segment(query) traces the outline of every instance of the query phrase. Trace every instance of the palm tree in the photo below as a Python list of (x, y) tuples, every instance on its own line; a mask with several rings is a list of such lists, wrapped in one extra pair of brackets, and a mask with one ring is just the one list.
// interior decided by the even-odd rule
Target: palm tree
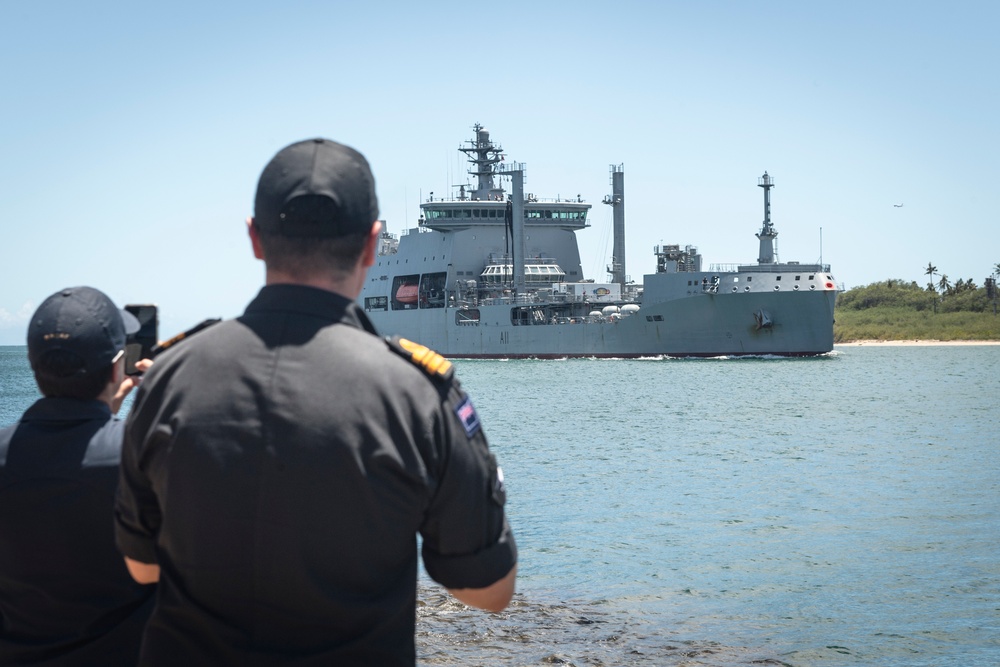
[(934, 288), (933, 283), (933, 276), (937, 274), (937, 267), (930, 262), (925, 270), (925, 274), (928, 275), (929, 282), (928, 285), (928, 291), (933, 291)]
[(995, 264), (993, 273), (998, 277), (1000, 277), (1000, 263), (996, 263), (998, 264)]
[(947, 292), (951, 286), (948, 278), (946, 274), (942, 274), (938, 283), (938, 287), (944, 292)]

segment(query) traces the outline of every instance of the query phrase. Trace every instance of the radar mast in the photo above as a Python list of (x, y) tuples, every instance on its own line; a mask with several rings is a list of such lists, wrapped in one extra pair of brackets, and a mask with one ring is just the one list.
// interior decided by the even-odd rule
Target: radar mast
[(460, 146), (459, 150), (469, 156), (468, 162), (473, 165), (468, 174), (477, 177), (476, 188), (470, 195), (471, 200), (503, 200), (503, 189), (496, 186), (494, 178), (497, 172), (496, 166), (503, 161), (502, 148), (498, 145), (491, 142), (488, 130), (476, 122), (474, 126), (475, 138), (467, 142), (470, 146), (464, 147)]
[(759, 178), (758, 187), (764, 188), (764, 219), (761, 231), (756, 235), (760, 242), (760, 247), (758, 261), (761, 264), (772, 264), (776, 262), (774, 243), (777, 233), (770, 219), (770, 202), (769, 191), (774, 185), (774, 180), (765, 172), (763, 176)]

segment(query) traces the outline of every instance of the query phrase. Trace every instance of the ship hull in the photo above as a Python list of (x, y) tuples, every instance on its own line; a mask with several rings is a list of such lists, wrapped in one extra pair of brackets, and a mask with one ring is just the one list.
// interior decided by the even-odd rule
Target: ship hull
[[(479, 306), (479, 324), (460, 324), (455, 308), (368, 313), (380, 332), (412, 338), (448, 357), (489, 359), (506, 358), (560, 358), (583, 357), (608, 358), (750, 356), (810, 356), (828, 353), (833, 349), (832, 325), (836, 291), (825, 291), (746, 294), (702, 294), (660, 303), (643, 305), (633, 315), (608, 321), (591, 321), (584, 319), (576, 323), (516, 325), (512, 323), (510, 304)], [(769, 314), (768, 326), (761, 326), (754, 314), (762, 311)]]

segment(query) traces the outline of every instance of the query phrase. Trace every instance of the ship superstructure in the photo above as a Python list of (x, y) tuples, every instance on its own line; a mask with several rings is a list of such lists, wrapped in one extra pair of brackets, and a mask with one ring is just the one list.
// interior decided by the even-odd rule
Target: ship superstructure
[[(594, 282), (583, 275), (576, 233), (587, 228), (591, 204), (577, 199), (543, 199), (523, 191), (524, 164), (504, 162), (502, 149), (490, 139), (489, 131), (476, 124), (473, 139), (458, 149), (467, 155), (474, 184), (458, 186), (451, 198), (430, 197), (422, 203), (419, 224), (398, 237), (383, 231), (376, 263), (370, 270), (359, 301), (381, 333), (403, 335), (450, 357), (487, 358), (528, 358), (767, 355), (798, 356), (824, 354), (833, 348), (833, 310), (837, 288), (828, 265), (778, 262), (773, 243), (777, 233), (770, 219), (770, 192), (774, 180), (766, 172), (759, 181), (765, 196), (765, 218), (758, 236), (760, 246), (757, 264), (702, 268), (702, 257), (694, 246), (656, 245), (657, 272), (644, 276), (641, 284), (630, 283), (625, 272), (624, 168), (611, 166), (612, 193), (603, 200), (613, 208), (614, 242), (607, 283)], [(509, 194), (501, 185), (510, 180)]]

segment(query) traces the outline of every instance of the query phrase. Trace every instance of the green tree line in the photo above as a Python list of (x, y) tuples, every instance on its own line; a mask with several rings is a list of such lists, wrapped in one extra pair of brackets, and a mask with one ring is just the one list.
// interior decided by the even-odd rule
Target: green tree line
[(920, 339), (945, 340), (1000, 340), (1000, 318), (996, 317), (999, 295), (996, 285), (1000, 272), (1000, 263), (994, 266), (993, 272), (980, 286), (971, 278), (952, 281), (931, 263), (923, 270), (929, 281), (922, 287), (915, 280), (889, 279), (854, 288), (841, 293), (837, 297), (834, 333), (836, 342), (872, 339), (895, 340)]
[(919, 286), (917, 282), (897, 279), (889, 279), (854, 288), (839, 294), (837, 300), (837, 308), (847, 310), (863, 310), (876, 307), (898, 307), (919, 311), (928, 310), (936, 312), (958, 312), (962, 311), (977, 312), (992, 311), (993, 301), (986, 286), (979, 286), (971, 279), (966, 281), (960, 280), (940, 291)]

